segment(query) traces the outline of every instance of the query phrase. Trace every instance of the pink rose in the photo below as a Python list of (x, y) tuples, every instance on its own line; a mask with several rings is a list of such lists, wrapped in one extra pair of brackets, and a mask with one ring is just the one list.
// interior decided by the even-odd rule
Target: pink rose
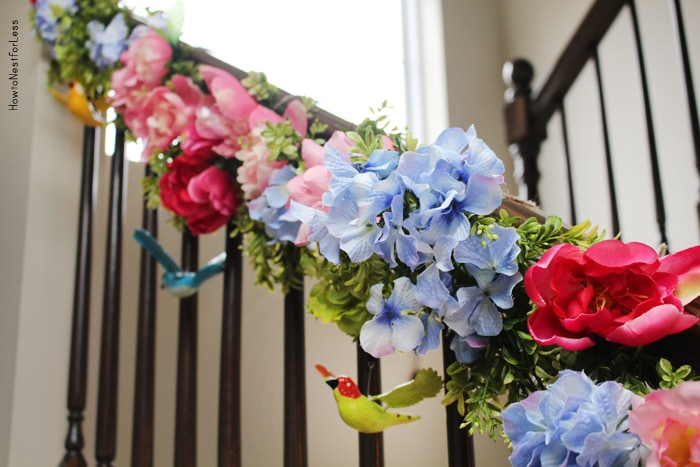
[(188, 193), (193, 201), (201, 204), (208, 203), (218, 212), (227, 217), (231, 217), (235, 212), (238, 206), (237, 197), (238, 190), (234, 180), (229, 173), (214, 166), (210, 166), (200, 174), (192, 178), (188, 186)]
[(626, 244), (618, 240), (606, 240), (593, 245), (585, 252), (570, 244), (559, 244), (547, 251), (536, 264), (529, 268), (525, 276), (526, 292), (537, 307), (528, 319), (528, 327), (535, 341), (542, 345), (558, 345), (569, 350), (582, 350), (595, 344), (594, 335), (601, 336), (609, 341), (629, 346), (641, 346), (687, 329), (698, 322), (698, 318), (684, 312), (683, 306), (700, 294), (700, 282), (697, 275), (700, 270), (700, 247), (691, 248), (659, 259), (657, 253), (649, 246), (634, 242)]
[(145, 158), (149, 159), (154, 151), (161, 151), (170, 146), (175, 138), (180, 135), (193, 119), (192, 109), (186, 105), (181, 98), (167, 87), (159, 86), (150, 91), (143, 100), (132, 106), (128, 106), (124, 114), (125, 122), (135, 136), (144, 139), (146, 146), (143, 153)]
[(172, 57), (172, 49), (169, 43), (155, 31), (149, 29), (138, 34), (127, 50), (123, 52), (120, 58), (124, 66), (112, 73), (112, 88), (114, 93), (111, 97), (111, 103), (118, 112), (124, 111), (125, 106), (136, 98), (138, 94), (147, 92), (161, 84), (168, 71), (165, 65)]
[(237, 193), (237, 188), (231, 175), (213, 166), (207, 159), (183, 155), (175, 158), (168, 166), (168, 171), (159, 179), (160, 196), (163, 207), (186, 219), (188, 227), (194, 235), (199, 235), (214, 232), (227, 223), (237, 208), (238, 204)]
[(630, 431), (640, 436), (641, 440), (653, 450), (646, 462), (646, 467), (661, 467), (700, 466), (700, 381), (681, 382), (675, 389), (656, 390), (652, 392), (639, 404), (635, 404), (629, 415), (629, 423)]
[(178, 156), (173, 161), (168, 163), (168, 170), (163, 174), (159, 180), (159, 190), (162, 206), (171, 211), (178, 216), (187, 218), (195, 213), (200, 208), (200, 204), (193, 200), (188, 192), (188, 186), (191, 180), (212, 165), (204, 158), (185, 156)]

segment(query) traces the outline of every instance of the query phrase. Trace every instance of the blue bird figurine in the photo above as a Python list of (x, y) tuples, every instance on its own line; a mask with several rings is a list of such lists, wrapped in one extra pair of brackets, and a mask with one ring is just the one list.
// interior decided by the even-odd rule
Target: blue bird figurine
[(226, 253), (224, 252), (213, 258), (203, 267), (195, 272), (184, 271), (163, 248), (155, 238), (147, 231), (143, 229), (135, 229), (134, 234), (135, 240), (159, 262), (165, 269), (161, 282), (161, 287), (166, 289), (173, 295), (179, 298), (186, 298), (196, 293), (201, 285), (207, 280), (224, 271), (224, 265), (226, 258)]

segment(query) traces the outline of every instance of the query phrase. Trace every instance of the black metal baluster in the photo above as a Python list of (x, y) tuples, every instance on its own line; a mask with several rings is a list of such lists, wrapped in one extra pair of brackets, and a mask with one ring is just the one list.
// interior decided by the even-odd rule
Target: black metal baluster
[(111, 467), (116, 454), (117, 407), (118, 381), (120, 309), (121, 287), (122, 238), (125, 172), (124, 141), (124, 130), (117, 130), (115, 138), (115, 149), (112, 159), (112, 167), (110, 183), (109, 213), (103, 296), (103, 309), (97, 411), (96, 442), (95, 453), (98, 467)]
[[(198, 298), (195, 294), (180, 300), (179, 307), (177, 374), (176, 379), (175, 453), (174, 460), (175, 467), (196, 467), (197, 409), (197, 392), (198, 308)], [(196, 271), (198, 267), (198, 238), (185, 229), (182, 236), (181, 265), (184, 271)]]
[(284, 299), (285, 326), (284, 335), (284, 379), (285, 383), (284, 404), (284, 466), (289, 467), (305, 467), (307, 463), (306, 395), (305, 384), (304, 290), (302, 286), (301, 288), (290, 288)]
[(241, 409), (241, 328), (242, 294), (242, 268), (241, 235), (232, 236), (233, 224), (229, 223), (227, 227), (226, 250), (226, 259), (224, 275), (224, 290), (222, 320), (219, 409), (218, 458), (218, 467), (235, 467), (241, 465), (241, 423), (240, 419)]
[(561, 120), (562, 134), (564, 147), (567, 178), (569, 199), (570, 219), (572, 225), (576, 225), (578, 221), (577, 220), (576, 206), (574, 184), (573, 180), (571, 156), (568, 133), (568, 127), (563, 99), (559, 105), (559, 111)]
[[(157, 262), (145, 249), (141, 249), (138, 309), (137, 343), (135, 371), (131, 466), (136, 467), (151, 467), (153, 463), (154, 410), (155, 364), (156, 308), (157, 282)], [(142, 220), (142, 227), (157, 238), (158, 232), (158, 209), (149, 209), (144, 200)], [(149, 177), (151, 173), (150, 166), (146, 165), (145, 177)]]
[[(686, 91), (695, 156), (695, 163), (698, 174), (700, 177), (700, 118), (698, 114), (698, 110), (694, 84), (689, 56), (688, 48), (680, 0), (673, 0), (672, 4), (674, 25), (677, 33), (679, 50), (683, 69), (684, 82)], [(700, 199), (697, 205), (698, 220), (700, 221)]]
[[(381, 394), (381, 377), (380, 360), (375, 358), (363, 350), (358, 343), (357, 348), (358, 384), (360, 391), (366, 394)], [(359, 465), (362, 467), (384, 467), (384, 453), (383, 432), (373, 434), (359, 433)]]
[(82, 430), (82, 424), (86, 402), (87, 363), (89, 335), (89, 312), (91, 281), (92, 229), (96, 191), (96, 144), (98, 140), (95, 128), (85, 126), (83, 141), (81, 187), (80, 195), (76, 260), (74, 284), (71, 346), (69, 367), (67, 404), (69, 425), (64, 445), (66, 451), (60, 465), (64, 467), (82, 467), (87, 465), (82, 451), (84, 447), (84, 438)]
[(645, 109), (645, 117), (649, 149), (656, 213), (656, 218), (660, 235), (660, 242), (668, 245), (668, 240), (666, 232), (666, 217), (657, 148), (651, 108), (647, 77), (638, 19), (634, 0), (630, 0), (628, 4), (630, 9), (631, 17), (632, 22), (640, 72), (640, 77)]
[(611, 217), (613, 234), (616, 235), (620, 233), (620, 229), (619, 214), (613, 166), (607, 117), (600, 64), (597, 48), (592, 55), (592, 60), (595, 67), (600, 106), (602, 127), (603, 132), (605, 155), (607, 177), (609, 194), (609, 199), (611, 210)]

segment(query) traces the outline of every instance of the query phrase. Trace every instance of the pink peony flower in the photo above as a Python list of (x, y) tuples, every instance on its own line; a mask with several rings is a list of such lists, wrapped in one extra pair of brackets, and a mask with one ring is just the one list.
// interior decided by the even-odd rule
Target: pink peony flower
[(678, 467), (683, 466), (700, 467), (700, 381), (682, 382), (675, 389), (656, 390), (651, 393), (640, 403), (634, 404), (629, 416), (629, 423), (630, 431), (640, 436), (641, 440), (651, 448), (652, 452), (646, 463), (646, 467)]
[(142, 155), (148, 160), (154, 151), (161, 151), (170, 146), (175, 138), (179, 136), (192, 121), (193, 117), (193, 110), (185, 104), (181, 98), (167, 87), (159, 86), (150, 91), (143, 100), (127, 108), (124, 114), (125, 122), (136, 137), (144, 139), (146, 146)]
[(126, 51), (122, 53), (120, 59), (125, 66), (113, 72), (112, 77), (112, 88), (114, 92), (111, 98), (111, 103), (118, 112), (122, 112), (126, 106), (139, 96), (162, 84), (162, 82), (168, 71), (165, 65), (172, 57), (172, 49), (168, 41), (152, 29), (148, 29), (139, 33)]
[(570, 244), (559, 244), (547, 251), (536, 264), (529, 268), (525, 276), (526, 292), (537, 307), (528, 319), (528, 327), (535, 341), (542, 345), (558, 345), (569, 350), (581, 350), (594, 345), (593, 335), (601, 336), (609, 341), (629, 346), (641, 346), (687, 329), (698, 322), (698, 318), (684, 312), (683, 306), (700, 294), (700, 281), (697, 276), (700, 269), (700, 247), (690, 248), (659, 259), (657, 253), (649, 246), (634, 242), (626, 244), (618, 240), (606, 240), (593, 245), (585, 252)]
[[(270, 176), (274, 171), (288, 164), (288, 161), (270, 161), (268, 158), (269, 152), (264, 142), (261, 138), (253, 136), (254, 142), (248, 147), (237, 152), (235, 157), (243, 162), (237, 170), (237, 180), (240, 185), (246, 200), (252, 200), (259, 197), (268, 185)], [(257, 133), (254, 129), (253, 134)]]
[(242, 120), (247, 118), (250, 114), (258, 105), (255, 99), (250, 95), (245, 87), (234, 77), (227, 72), (216, 67), (205, 65), (200, 65), (199, 69), (200, 73), (213, 97), (220, 112), (226, 118), (233, 120)]

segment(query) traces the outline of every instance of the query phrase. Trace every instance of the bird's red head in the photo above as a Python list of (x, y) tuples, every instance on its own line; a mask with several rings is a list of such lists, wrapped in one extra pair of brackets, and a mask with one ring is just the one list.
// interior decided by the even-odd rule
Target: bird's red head
[(318, 364), (314, 366), (320, 374), (324, 377), (327, 384), (333, 389), (337, 388), (339, 392), (342, 396), (355, 399), (361, 397), (362, 394), (354, 381), (350, 377), (344, 376), (336, 376), (334, 375), (322, 365)]
[(337, 379), (337, 386), (339, 393), (343, 396), (355, 399), (361, 397), (362, 395), (359, 389), (354, 381), (350, 378), (346, 376), (338, 376)]

